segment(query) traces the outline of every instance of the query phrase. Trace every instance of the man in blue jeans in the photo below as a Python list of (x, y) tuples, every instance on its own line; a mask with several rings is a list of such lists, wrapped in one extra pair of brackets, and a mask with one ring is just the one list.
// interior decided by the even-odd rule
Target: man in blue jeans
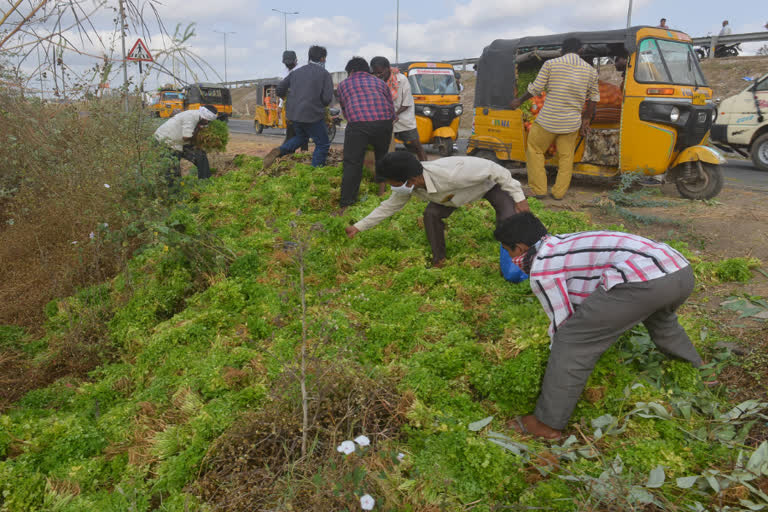
[(325, 110), (333, 98), (333, 85), (330, 73), (325, 70), (327, 51), (324, 47), (312, 46), (309, 50), (309, 64), (295, 69), (278, 85), (277, 94), (286, 100), (286, 118), (294, 127), (295, 135), (280, 146), (272, 150), (264, 157), (263, 164), (264, 170), (272, 165), (277, 157), (292, 153), (310, 139), (316, 144), (312, 159), (312, 167), (324, 167), (330, 146), (325, 117)]

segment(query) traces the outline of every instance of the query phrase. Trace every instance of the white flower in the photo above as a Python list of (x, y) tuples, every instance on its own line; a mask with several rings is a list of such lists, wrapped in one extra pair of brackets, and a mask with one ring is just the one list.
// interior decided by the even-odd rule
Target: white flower
[(105, 183), (104, 186), (106, 188), (110, 188), (110, 185)]
[(75, 241), (72, 241), (71, 244), (73, 245), (75, 245), (79, 242)]
[(355, 452), (355, 445), (353, 441), (345, 440), (347, 441), (343, 441), (337, 448), (337, 451), (346, 455), (348, 455), (354, 452)]
[(398, 461), (400, 461), (404, 460), (405, 456), (405, 454), (403, 453), (398, 453), (397, 457)]
[(360, 500), (361, 508), (364, 510), (371, 510), (375, 507), (375, 502), (374, 498), (367, 494), (361, 496)]
[(95, 234), (94, 232), (90, 232), (89, 237), (90, 239), (94, 239), (95, 238)]
[(109, 226), (109, 224), (107, 223), (103, 223), (102, 226), (104, 228), (108, 228)]
[(370, 442), (369, 438), (364, 435), (361, 435), (354, 439), (354, 441), (362, 447), (369, 446)]

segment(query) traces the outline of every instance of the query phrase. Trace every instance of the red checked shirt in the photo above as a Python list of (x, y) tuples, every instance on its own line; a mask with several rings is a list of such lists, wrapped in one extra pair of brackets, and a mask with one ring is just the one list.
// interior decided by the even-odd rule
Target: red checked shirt
[(386, 82), (373, 75), (366, 72), (361, 71), (354, 73), (340, 83), (337, 90), (341, 106), (344, 112), (345, 119), (349, 122), (365, 122), (389, 120), (394, 119), (394, 109), (392, 95)]
[(576, 307), (580, 304), (600, 286), (607, 290), (618, 284), (648, 281), (673, 273), (689, 265), (688, 261), (678, 252), (669, 246), (640, 236), (619, 232), (593, 231), (559, 235), (551, 235), (543, 239), (531, 266), (530, 285), (551, 321), (549, 331), (550, 336), (554, 335), (558, 327), (574, 313)]

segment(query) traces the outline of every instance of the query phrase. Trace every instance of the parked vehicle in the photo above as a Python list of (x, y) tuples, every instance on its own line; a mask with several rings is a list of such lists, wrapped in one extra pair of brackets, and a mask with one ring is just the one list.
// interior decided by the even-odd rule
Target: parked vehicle
[[(517, 88), (520, 73), (529, 75), (540, 67), (543, 60), (559, 56), (565, 38), (578, 37), (584, 45), (584, 59), (598, 66), (610, 57), (628, 57), (625, 76), (620, 88), (620, 97), (608, 112), (598, 107), (589, 136), (578, 142), (574, 162), (574, 174), (611, 177), (622, 173), (667, 174), (667, 179), (674, 181), (680, 194), (685, 198), (701, 199), (715, 197), (722, 188), (723, 180), (720, 164), (726, 160), (715, 150), (703, 145), (716, 114), (710, 90), (702, 73), (689, 36), (681, 32), (651, 27), (639, 26), (620, 30), (559, 34), (510, 40), (497, 40), (485, 48), (479, 62), (475, 101), (475, 132), (469, 140), (467, 153), (499, 161), (512, 167), (520, 167), (526, 160), (527, 133), (524, 124), (523, 109), (512, 110), (509, 106), (511, 100), (524, 92)], [(555, 158), (548, 158), (547, 165), (555, 166)]]
[(184, 110), (190, 110), (197, 109), (202, 105), (209, 104), (215, 106), (218, 111), (218, 119), (226, 121), (232, 116), (232, 104), (230, 92), (228, 88), (216, 84), (208, 83), (196, 83), (184, 87)]
[(257, 96), (254, 117), (254, 126), (257, 133), (262, 133), (264, 128), (278, 128), (282, 129), (286, 128), (285, 113), (276, 94), (277, 87), (281, 81), (280, 79), (264, 79), (257, 82)]
[(460, 117), (463, 112), (463, 106), (459, 101), (459, 89), (455, 78), (453, 66), (447, 63), (425, 62), (409, 62), (395, 65), (407, 76), (410, 84), (415, 104), (415, 113), (420, 142), (424, 144), (431, 144), (438, 149), (441, 155), (448, 156), (454, 152), (454, 143), (458, 136)]
[(722, 101), (718, 107), (718, 116), (711, 130), (710, 141), (719, 148), (730, 152), (734, 152), (746, 157), (750, 157), (757, 168), (768, 172), (768, 73), (756, 81), (743, 91)]
[(184, 111), (184, 92), (175, 88), (162, 88), (152, 97), (152, 101), (149, 107), (150, 112), (155, 117), (164, 118), (169, 118), (178, 113)]
[[(738, 56), (741, 51), (740, 42), (727, 45), (716, 45), (715, 58), (732, 57)], [(699, 60), (710, 57), (710, 46), (700, 46), (696, 47), (695, 51)]]
[(336, 135), (337, 129), (341, 124), (342, 120), (341, 109), (336, 107), (330, 107), (328, 110), (329, 117), (328, 124), (328, 133), (329, 139), (332, 143)]

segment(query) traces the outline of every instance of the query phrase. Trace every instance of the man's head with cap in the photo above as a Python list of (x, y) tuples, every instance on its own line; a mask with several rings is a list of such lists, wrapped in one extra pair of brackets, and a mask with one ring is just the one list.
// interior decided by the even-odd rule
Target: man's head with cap
[(215, 106), (211, 105), (203, 105), (199, 107), (200, 119), (200, 123), (204, 125), (211, 121), (216, 120), (218, 115), (218, 110)]
[(297, 56), (295, 51), (289, 50), (285, 50), (282, 55), (282, 61), (287, 68), (291, 71), (297, 64)]
[(400, 185), (412, 178), (420, 177), (423, 173), (423, 166), (416, 156), (409, 152), (403, 151), (397, 151), (389, 153), (376, 163), (376, 181), (381, 182), (395, 183), (396, 185)]

